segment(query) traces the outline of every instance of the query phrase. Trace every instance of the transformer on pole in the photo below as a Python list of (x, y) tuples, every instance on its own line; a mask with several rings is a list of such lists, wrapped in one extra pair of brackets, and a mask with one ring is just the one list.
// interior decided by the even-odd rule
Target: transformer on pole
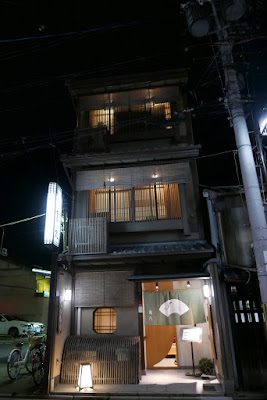
[[(263, 309), (265, 316), (265, 323), (267, 328), (267, 226), (265, 213), (253, 154), (239, 86), (232, 53), (232, 45), (228, 41), (228, 35), (227, 28), (223, 27), (218, 16), (217, 9), (214, 0), (207, 1), (212, 7), (212, 13), (215, 23), (215, 29), (219, 42), (221, 42), (220, 51), (225, 81), (225, 87), (227, 87), (226, 100), (235, 134), (235, 138), (238, 151), (241, 172), (243, 181), (247, 207), (251, 230), (258, 278)], [(245, 12), (246, 8), (246, 4), (245, 0), (227, 0), (219, 3), (221, 15), (229, 21), (237, 21)], [(188, 18), (190, 7), (196, 6), (201, 7), (201, 4), (206, 3), (206, 0), (199, 0), (195, 3), (190, 2), (181, 6), (185, 11), (190, 33), (193, 32), (194, 20)]]

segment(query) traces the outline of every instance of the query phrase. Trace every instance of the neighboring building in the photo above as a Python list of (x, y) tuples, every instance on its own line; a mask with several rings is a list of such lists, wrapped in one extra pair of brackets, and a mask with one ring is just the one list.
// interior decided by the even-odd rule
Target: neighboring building
[(207, 202), (211, 224), (212, 241), (217, 250), (220, 272), (220, 278), (225, 286), (225, 293), (229, 307), (232, 338), (232, 351), (235, 355), (236, 371), (236, 381), (240, 389), (247, 390), (258, 390), (267, 389), (267, 350), (266, 329), (260, 294), (257, 271), (253, 249), (253, 244), (244, 191), (237, 187), (225, 187), (204, 191)]
[(0, 313), (7, 314), (17, 315), (29, 321), (37, 321), (47, 325), (49, 295), (50, 289), (50, 276), (45, 273), (36, 273), (32, 272), (32, 267), (17, 262), (5, 256), (0, 256)]
[[(55, 334), (51, 371), (51, 391), (59, 382), (77, 385), (80, 363), (91, 362), (94, 383), (138, 383), (145, 370), (156, 368), (180, 368), (192, 366), (190, 343), (181, 340), (183, 327), (202, 327), (202, 342), (194, 344), (195, 365), (202, 357), (213, 358), (217, 375), (226, 393), (234, 389), (233, 361), (229, 349), (230, 343), (226, 304), (212, 245), (207, 244), (202, 223), (196, 160), (200, 146), (194, 144), (190, 118), (183, 112), (186, 107), (187, 79), (186, 69), (163, 72), (72, 82), (68, 85), (77, 113), (77, 128), (75, 132), (73, 151), (61, 157), (73, 188), (73, 202), (72, 217), (69, 222), (68, 252), (60, 255), (59, 260), (68, 271), (58, 273), (59, 283), (56, 292), (59, 303), (66, 288), (72, 286), (72, 300), (70, 305), (62, 306), (56, 318), (62, 322), (62, 329)], [(210, 291), (203, 297), (203, 286)]]

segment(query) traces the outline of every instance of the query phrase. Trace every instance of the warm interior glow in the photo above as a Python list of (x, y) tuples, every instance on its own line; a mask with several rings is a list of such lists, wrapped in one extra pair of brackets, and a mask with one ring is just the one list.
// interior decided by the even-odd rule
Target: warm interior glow
[[(95, 110), (90, 110), (90, 119), (89, 124), (91, 128), (106, 127), (109, 131), (112, 136), (115, 130), (119, 132), (130, 129), (134, 126), (133, 121), (144, 117), (163, 118), (166, 120), (171, 120), (171, 106), (170, 102), (157, 103), (149, 102), (137, 105), (131, 105), (128, 107), (112, 107)], [(128, 120), (131, 124), (125, 126), (121, 126), (120, 124), (124, 125)], [(173, 126), (166, 126), (166, 129), (171, 129)]]
[(92, 110), (90, 113), (90, 126), (93, 128), (104, 126), (106, 126), (108, 130), (109, 128), (110, 134), (114, 134), (114, 110), (115, 109), (112, 108), (108, 109)]
[(92, 215), (106, 214), (111, 222), (145, 221), (167, 219), (181, 218), (181, 209), (180, 204), (178, 184), (161, 184), (157, 183), (154, 185), (137, 187), (130, 189), (126, 189), (119, 187), (111, 187), (111, 189), (102, 189), (89, 191), (89, 213)]
[(94, 315), (94, 330), (98, 333), (113, 333), (116, 331), (117, 325), (117, 318), (115, 309), (107, 307), (103, 307), (105, 308), (99, 308), (95, 310)]
[(87, 389), (91, 388), (92, 390), (93, 386), (92, 380), (91, 365), (89, 364), (80, 364), (79, 376), (78, 381), (78, 386), (80, 390), (83, 389)]

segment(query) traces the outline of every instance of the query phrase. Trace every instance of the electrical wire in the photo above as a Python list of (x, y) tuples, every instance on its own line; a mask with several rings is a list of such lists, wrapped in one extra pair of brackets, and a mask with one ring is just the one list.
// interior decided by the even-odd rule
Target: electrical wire
[(134, 20), (136, 21), (132, 21), (125, 23), (114, 23), (109, 25), (105, 25), (100, 27), (87, 29), (86, 30), (76, 31), (72, 31), (61, 33), (42, 35), (34, 36), (30, 36), (18, 38), (4, 39), (0, 39), (0, 43), (8, 43), (23, 42), (31, 40), (41, 40), (50, 38), (67, 37), (89, 33), (103, 32), (116, 29), (123, 28), (131, 26), (139, 25), (141, 21)]
[(198, 44), (196, 44), (188, 46), (188, 49), (199, 47), (222, 46), (232, 46), (241, 44), (248, 43), (255, 40), (261, 39), (266, 40), (267, 38), (267, 36), (257, 36), (255, 37), (249, 38), (235, 42), (212, 42), (212, 44), (208, 43), (209, 42)]
[[(46, 85), (53, 81), (61, 79), (65, 79), (78, 78), (99, 72), (113, 71), (115, 68), (117, 72), (119, 66), (124, 66), (131, 63), (138, 61), (144, 61), (151, 60), (155, 55), (151, 55), (149, 56), (139, 57), (125, 61), (114, 63), (108, 66), (96, 67), (92, 69), (88, 69), (77, 72), (61, 74), (53, 77), (48, 77), (50, 78), (42, 80), (38, 80), (35, 82), (21, 83), (22, 81), (14, 82), (14, 87), (0, 90), (0, 94), (3, 93), (9, 93), (21, 89), (42, 86)], [(160, 53), (161, 56), (167, 53)]]
[(25, 222), (38, 218), (40, 218), (46, 215), (45, 213), (43, 214), (41, 214), (31, 217), (16, 221), (0, 225), (0, 227), (12, 226), (13, 225)]

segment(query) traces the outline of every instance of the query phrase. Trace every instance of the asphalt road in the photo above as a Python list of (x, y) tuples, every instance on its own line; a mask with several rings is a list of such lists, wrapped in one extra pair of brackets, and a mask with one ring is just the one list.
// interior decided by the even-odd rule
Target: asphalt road
[(32, 375), (25, 369), (22, 369), (20, 375), (16, 381), (11, 381), (8, 376), (6, 363), (0, 363), (0, 391), (1, 395), (5, 394), (12, 395), (26, 395), (35, 394), (38, 390), (34, 383)]

